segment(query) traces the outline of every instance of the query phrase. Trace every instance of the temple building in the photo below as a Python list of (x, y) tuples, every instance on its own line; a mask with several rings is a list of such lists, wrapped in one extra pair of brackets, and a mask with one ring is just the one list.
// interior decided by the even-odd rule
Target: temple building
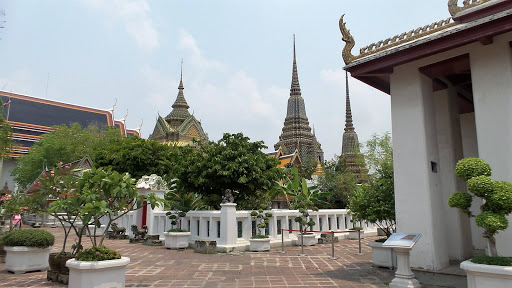
[(298, 152), (300, 157), (304, 164), (320, 161), (324, 161), (324, 154), (321, 148), (321, 144), (317, 141), (316, 136), (312, 132), (306, 112), (304, 100), (301, 95), (301, 91), (298, 77), (295, 46), (295, 37), (294, 35), (293, 50), (293, 61), (292, 78), (290, 92), (290, 96), (288, 100), (287, 113), (279, 140), (280, 141), (273, 146), (277, 150), (281, 148), (285, 154), (292, 154), (296, 149)]
[(182, 73), (181, 71), (180, 81), (178, 89), (179, 91), (176, 100), (172, 106), (172, 110), (164, 119), (159, 115), (153, 132), (149, 137), (149, 139), (155, 140), (161, 143), (177, 145), (188, 145), (192, 144), (194, 139), (201, 142), (208, 142), (208, 135), (204, 132), (200, 122), (192, 115), (188, 111), (189, 106), (184, 96), (183, 90), (184, 90)]
[[(482, 228), (476, 226), (475, 221), (448, 205), (448, 199), (456, 191), (466, 191), (466, 184), (456, 177), (454, 171), (457, 161), (469, 157), (479, 157), (491, 165), (493, 180), (512, 181), (512, 112), (512, 16), (512, 1), (490, 0), (461, 1), (448, 0), (449, 18), (414, 29), (404, 26), (404, 32), (361, 48), (358, 55), (351, 54), (355, 41), (341, 16), (339, 26), (345, 46), (342, 53), (346, 71), (353, 77), (391, 96), (394, 180), (397, 232), (408, 233), (421, 233), (421, 238), (411, 251), (410, 266), (434, 270), (442, 269), (454, 261), (461, 261), (482, 253), (487, 247)], [(501, 256), (512, 256), (512, 226), (496, 235), (497, 254)], [(472, 214), (481, 214), (479, 204), (471, 208)]]
[(13, 147), (8, 155), (9, 159), (0, 159), (0, 183), (7, 187), (11, 192), (16, 190), (15, 184), (10, 174), (12, 169), (16, 166), (16, 158), (26, 155), (31, 147), (40, 140), (43, 135), (54, 131), (53, 126), (62, 125), (62, 124), (69, 125), (73, 123), (79, 123), (83, 128), (94, 124), (100, 128), (112, 126), (117, 127), (120, 131), (122, 135), (131, 136), (140, 136), (140, 127), (137, 129), (127, 129), (125, 125), (126, 118), (119, 120), (114, 120), (114, 112), (113, 108), (109, 110), (98, 109), (39, 98), (4, 91), (0, 91), (0, 95), (3, 105), (2, 113), (4, 118), (12, 126), (12, 133)]
[(353, 122), (350, 103), (349, 87), (348, 78), (348, 72), (346, 72), (346, 114), (345, 127), (342, 140), (342, 153), (341, 157), (344, 157), (345, 163), (348, 169), (354, 176), (359, 184), (368, 181), (368, 169), (365, 167), (363, 155), (360, 153), (358, 137), (354, 127)]

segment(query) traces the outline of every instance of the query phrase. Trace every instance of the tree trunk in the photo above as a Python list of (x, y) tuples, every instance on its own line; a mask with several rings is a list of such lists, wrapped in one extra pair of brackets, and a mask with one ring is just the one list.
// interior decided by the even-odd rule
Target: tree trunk
[(498, 256), (498, 255), (496, 247), (496, 241), (494, 237), (492, 235), (487, 238), (488, 246), (488, 252), (489, 256), (493, 256), (494, 257)]

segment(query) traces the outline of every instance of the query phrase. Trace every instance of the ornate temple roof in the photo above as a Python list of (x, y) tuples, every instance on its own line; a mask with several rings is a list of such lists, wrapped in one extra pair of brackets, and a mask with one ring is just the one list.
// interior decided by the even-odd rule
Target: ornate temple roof
[(173, 105), (172, 106), (173, 109), (164, 119), (172, 123), (171, 125), (174, 124), (173, 122), (179, 123), (181, 119), (183, 121), (187, 118), (191, 116), (191, 115), (188, 110), (189, 106), (184, 96), (184, 91), (183, 93), (184, 88), (183, 83), (183, 69), (181, 68), (180, 78), (180, 82), (178, 88), (179, 91), (176, 99)]
[(279, 140), (280, 141), (273, 146), (276, 150), (281, 147), (284, 151), (286, 153), (290, 154), (297, 150), (302, 161), (317, 160), (323, 161), (323, 152), (320, 144), (317, 140), (315, 135), (311, 131), (308, 118), (306, 112), (304, 100), (301, 95), (301, 91), (299, 81), (296, 57), (295, 40), (295, 36), (294, 34), (293, 47), (293, 54), (292, 77), (290, 92), (290, 96), (288, 100), (287, 113)]
[(188, 111), (189, 106), (184, 96), (183, 89), (184, 91), (183, 78), (183, 68), (181, 68), (180, 81), (178, 88), (179, 92), (173, 105), (172, 106), (172, 110), (165, 118), (158, 116), (153, 133), (148, 138), (154, 140), (164, 143), (178, 145), (185, 145), (192, 144), (194, 139), (203, 142), (208, 141), (208, 136), (204, 131), (200, 122), (192, 115)]
[[(447, 0), (448, 11), (452, 17), (417, 28), (371, 44), (361, 48), (358, 55), (353, 55), (352, 50), (356, 44), (354, 38), (350, 33), (342, 15), (339, 22), (339, 28), (345, 45), (342, 52), (343, 59), (346, 65), (344, 69), (350, 72), (352, 76), (371, 86), (388, 94), (390, 93), (389, 76), (393, 72), (393, 67), (475, 42), (479, 42), (486, 46), (491, 41), (493, 36), (512, 31), (510, 23), (512, 16), (512, 1), (506, 0)], [(462, 2), (462, 6), (459, 6), (458, 2)]]

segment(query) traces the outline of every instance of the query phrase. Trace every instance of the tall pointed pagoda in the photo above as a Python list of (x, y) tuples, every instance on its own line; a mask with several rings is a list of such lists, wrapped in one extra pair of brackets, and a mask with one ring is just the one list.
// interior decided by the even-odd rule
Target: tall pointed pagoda
[(283, 152), (287, 154), (292, 154), (297, 150), (303, 163), (322, 161), (324, 160), (324, 154), (321, 148), (321, 144), (317, 141), (316, 137), (312, 132), (306, 112), (304, 100), (301, 95), (301, 90), (299, 82), (296, 59), (295, 38), (294, 34), (293, 45), (293, 57), (292, 78), (290, 92), (290, 96), (288, 100), (287, 113), (279, 140), (274, 146), (275, 150), (283, 149)]
[(148, 138), (162, 143), (178, 145), (188, 145), (192, 144), (194, 139), (203, 142), (208, 142), (208, 135), (203, 130), (201, 124), (194, 116), (189, 113), (189, 106), (184, 96), (183, 73), (183, 60), (182, 62), (180, 80), (178, 88), (179, 91), (176, 99), (172, 106), (172, 110), (164, 119), (159, 115), (153, 132)]
[(354, 127), (353, 122), (350, 101), (349, 89), (348, 76), (348, 72), (346, 72), (346, 112), (345, 127), (343, 135), (342, 144), (342, 157), (344, 157), (348, 168), (354, 175), (359, 183), (366, 182), (368, 179), (368, 170), (365, 166), (364, 157), (360, 154), (358, 137)]

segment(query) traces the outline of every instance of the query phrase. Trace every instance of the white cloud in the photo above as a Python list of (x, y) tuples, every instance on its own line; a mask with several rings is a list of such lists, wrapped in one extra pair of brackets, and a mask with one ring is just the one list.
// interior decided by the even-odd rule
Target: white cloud
[(100, 10), (109, 16), (122, 22), (126, 31), (131, 35), (140, 47), (146, 50), (151, 50), (159, 46), (159, 35), (155, 28), (152, 20), (150, 16), (151, 8), (146, 0), (111, 0), (107, 1), (101, 0), (83, 0), (83, 2), (96, 9)]
[(217, 70), (220, 72), (226, 72), (227, 68), (226, 65), (216, 60), (208, 59), (203, 56), (196, 39), (189, 33), (185, 30), (181, 29), (179, 34), (178, 47), (179, 48), (189, 53), (186, 61), (191, 63), (199, 68), (204, 72), (205, 69), (210, 69)]

